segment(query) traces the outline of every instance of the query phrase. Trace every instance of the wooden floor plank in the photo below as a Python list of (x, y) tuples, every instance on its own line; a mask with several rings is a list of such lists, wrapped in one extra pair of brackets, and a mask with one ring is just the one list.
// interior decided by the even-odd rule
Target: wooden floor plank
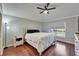
[[(43, 52), (42, 56), (74, 56), (75, 54), (74, 50), (75, 51), (74, 47), (75, 48), (73, 44), (70, 44), (62, 42), (56, 42), (55, 46), (53, 46), (53, 45), (49, 47), (46, 51)], [(31, 46), (28, 44), (24, 44), (24, 45), (16, 47), (17, 48), (11, 47), (4, 49), (3, 56), (38, 56), (39, 54), (36, 49)]]

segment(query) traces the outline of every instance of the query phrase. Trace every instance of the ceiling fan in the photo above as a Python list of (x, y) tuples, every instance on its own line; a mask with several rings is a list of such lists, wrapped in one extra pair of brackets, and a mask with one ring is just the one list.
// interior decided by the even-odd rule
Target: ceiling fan
[(49, 10), (53, 10), (57, 8), (56, 7), (48, 8), (50, 4), (51, 3), (47, 3), (44, 7), (45, 8), (38, 7), (36, 8), (42, 10), (40, 13), (40, 14), (43, 13), (49, 14)]

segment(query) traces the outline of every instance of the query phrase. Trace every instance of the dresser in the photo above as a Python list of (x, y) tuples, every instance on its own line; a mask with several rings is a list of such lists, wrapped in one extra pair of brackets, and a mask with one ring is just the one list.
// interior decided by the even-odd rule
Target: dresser
[(77, 34), (74, 34), (75, 38), (75, 55), (78, 56), (79, 56), (79, 33), (75, 33)]

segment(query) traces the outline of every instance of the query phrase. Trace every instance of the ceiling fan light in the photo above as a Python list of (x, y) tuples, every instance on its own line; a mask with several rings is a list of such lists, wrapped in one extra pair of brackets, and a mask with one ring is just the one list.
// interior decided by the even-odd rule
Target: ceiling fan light
[(49, 12), (46, 10), (43, 12), (46, 14)]

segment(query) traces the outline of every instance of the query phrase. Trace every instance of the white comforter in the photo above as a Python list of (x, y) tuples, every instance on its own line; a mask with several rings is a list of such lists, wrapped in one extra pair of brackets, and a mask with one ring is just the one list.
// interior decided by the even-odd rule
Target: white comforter
[(51, 47), (51, 44), (55, 41), (54, 38), (54, 34), (52, 33), (33, 33), (29, 34), (27, 33), (25, 37), (26, 41), (27, 42), (31, 45), (36, 48), (40, 55), (45, 49), (47, 49), (50, 45)]

